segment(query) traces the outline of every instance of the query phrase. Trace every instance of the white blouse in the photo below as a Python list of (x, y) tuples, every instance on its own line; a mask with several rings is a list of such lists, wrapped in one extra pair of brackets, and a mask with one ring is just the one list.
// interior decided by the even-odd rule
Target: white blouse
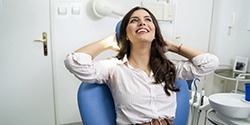
[[(121, 60), (116, 59), (118, 58), (111, 58), (103, 60), (93, 60), (91, 56), (87, 54), (83, 53), (72, 53), (67, 56), (65, 61), (65, 65), (68, 70), (72, 73), (79, 79), (86, 82), (93, 83), (103, 83), (107, 84), (111, 91), (114, 100), (117, 117), (116, 121), (118, 125), (131, 124), (149, 122), (152, 118), (161, 119), (167, 118), (172, 120), (175, 116), (176, 104), (176, 93), (171, 91), (171, 96), (167, 96), (165, 92), (163, 87), (165, 83), (159, 84), (153, 84), (154, 80), (154, 75), (152, 71), (149, 76), (142, 70), (133, 68), (129, 63), (126, 56)], [(212, 54), (207, 53), (194, 57), (191, 61), (187, 60), (178, 61), (176, 60), (170, 60), (175, 64), (177, 73), (177, 79), (184, 79), (189, 80), (206, 75), (210, 73), (216, 69), (219, 63), (218, 58)]]

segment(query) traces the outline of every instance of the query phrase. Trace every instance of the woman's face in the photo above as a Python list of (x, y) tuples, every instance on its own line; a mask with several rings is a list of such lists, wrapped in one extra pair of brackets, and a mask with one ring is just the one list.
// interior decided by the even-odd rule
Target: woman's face
[(131, 41), (132, 44), (139, 42), (149, 42), (151, 43), (155, 37), (155, 27), (152, 19), (148, 12), (142, 9), (141, 9), (134, 11), (130, 18), (126, 29), (127, 37), (127, 39)]

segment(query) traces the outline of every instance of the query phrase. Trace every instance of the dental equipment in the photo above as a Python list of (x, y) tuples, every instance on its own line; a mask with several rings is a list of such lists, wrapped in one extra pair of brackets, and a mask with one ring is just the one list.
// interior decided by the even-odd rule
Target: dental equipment
[(99, 17), (100, 18), (107, 16), (111, 14), (114, 14), (118, 16), (122, 16), (120, 17), (124, 16), (125, 12), (125, 10), (121, 9), (122, 8), (118, 6), (107, 0), (90, 0), (89, 3), (90, 1), (91, 8), (95, 16)]
[[(195, 90), (194, 96), (192, 96), (192, 100), (193, 99), (191, 106), (192, 105), (198, 101), (197, 98), (198, 98), (197, 95), (197, 89), (198, 91), (196, 83), (197, 79), (199, 81), (201, 80), (198, 78), (196, 78), (194, 79), (193, 80), (189, 85), (189, 89), (192, 90), (192, 82), (194, 84)], [(196, 109), (194, 106), (191, 108), (191, 112), (195, 113), (194, 114), (192, 118), (191, 125), (194, 125), (195, 118), (194, 120), (195, 117), (194, 117), (196, 114)]]
[(197, 120), (196, 121), (196, 125), (198, 125), (200, 117), (200, 115), (202, 111), (200, 108), (202, 105), (203, 107), (204, 99), (205, 92), (204, 88), (202, 88), (200, 96), (200, 101), (198, 102), (200, 102), (197, 108), (198, 112)]
[[(205, 92), (206, 76), (204, 79), (204, 85), (203, 83), (202, 88), (200, 94), (198, 91), (198, 87), (196, 83), (196, 81), (199, 81), (200, 83), (200, 79), (196, 78), (191, 82), (190, 82), (189, 86), (189, 90), (191, 90), (193, 86), (194, 90), (192, 92), (191, 98), (192, 97), (189, 102), (191, 107), (190, 106), (191, 110), (192, 117), (191, 121), (191, 125), (196, 125), (203, 124), (198, 120), (200, 120), (200, 116), (203, 110), (204, 111), (206, 112), (205, 114), (205, 118), (208, 117), (207, 116), (207, 111), (210, 109), (209, 101), (207, 96), (205, 96)], [(204, 120), (204, 125), (206, 124), (206, 119), (205, 119)], [(192, 84), (194, 85), (191, 85)]]

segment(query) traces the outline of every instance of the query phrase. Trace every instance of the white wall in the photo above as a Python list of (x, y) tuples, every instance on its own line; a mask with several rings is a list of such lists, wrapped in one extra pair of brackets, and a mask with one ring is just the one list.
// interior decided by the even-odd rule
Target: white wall
[[(250, 31), (247, 31), (247, 26), (249, 21), (248, 19), (250, 15), (250, 11), (249, 7), (250, 5), (250, 1), (248, 0), (217, 0), (216, 3), (214, 15), (213, 20), (213, 24), (211, 36), (210, 52), (212, 52), (216, 54), (219, 58), (221, 63), (233, 65), (235, 57), (238, 56), (244, 56), (250, 58), (250, 48), (249, 50), (250, 42)], [(229, 28), (228, 27), (230, 15), (231, 13), (235, 13), (236, 17), (234, 26), (231, 28), (231, 32), (229, 36), (228, 32)], [(250, 65), (248, 68), (248, 73), (250, 70)]]

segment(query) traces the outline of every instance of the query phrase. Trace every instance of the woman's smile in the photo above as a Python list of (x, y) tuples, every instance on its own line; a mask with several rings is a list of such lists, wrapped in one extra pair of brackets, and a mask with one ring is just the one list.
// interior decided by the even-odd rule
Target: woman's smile
[(138, 28), (140, 29), (136, 30), (136, 33), (148, 33), (150, 31), (148, 29), (144, 28)]
[(127, 37), (129, 41), (133, 43), (137, 41), (143, 41), (152, 42), (155, 37), (155, 27), (152, 19), (148, 12), (147, 12), (144, 10), (136, 10), (131, 16), (126, 30), (127, 34)]

